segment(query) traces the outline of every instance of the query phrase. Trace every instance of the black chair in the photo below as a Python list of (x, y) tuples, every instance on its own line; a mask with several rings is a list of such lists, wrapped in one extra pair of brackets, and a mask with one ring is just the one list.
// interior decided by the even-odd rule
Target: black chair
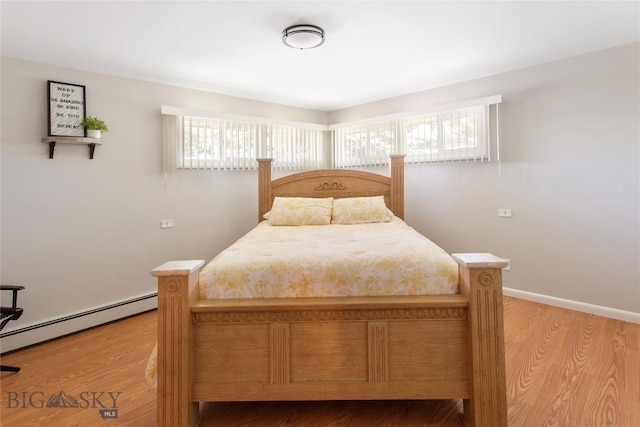
[[(0, 285), (0, 291), (12, 291), (12, 306), (0, 306), (0, 331), (4, 328), (9, 321), (16, 320), (22, 315), (23, 309), (17, 306), (17, 299), (18, 291), (23, 290), (25, 286), (13, 285)], [(19, 372), (21, 368), (9, 366), (0, 365), (0, 371)]]

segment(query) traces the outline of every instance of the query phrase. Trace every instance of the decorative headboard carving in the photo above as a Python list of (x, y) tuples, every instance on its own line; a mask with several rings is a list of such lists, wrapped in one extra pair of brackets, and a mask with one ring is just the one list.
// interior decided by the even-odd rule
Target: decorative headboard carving
[(317, 190), (339, 190), (348, 189), (345, 185), (338, 181), (330, 180), (325, 180), (314, 189)]

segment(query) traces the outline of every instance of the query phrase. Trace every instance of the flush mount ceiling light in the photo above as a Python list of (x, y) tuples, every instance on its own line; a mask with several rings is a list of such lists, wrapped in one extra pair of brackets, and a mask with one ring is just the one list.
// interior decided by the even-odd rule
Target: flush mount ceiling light
[(285, 29), (282, 34), (282, 40), (284, 44), (292, 48), (299, 49), (301, 50), (314, 48), (320, 46), (324, 41), (324, 30), (318, 26), (310, 25), (294, 25)]

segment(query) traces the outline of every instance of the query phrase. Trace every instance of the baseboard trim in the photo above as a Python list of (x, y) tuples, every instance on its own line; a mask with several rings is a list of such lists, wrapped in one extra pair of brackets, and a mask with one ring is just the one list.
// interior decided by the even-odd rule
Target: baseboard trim
[(504, 287), (503, 290), (503, 295), (530, 301), (573, 310), (596, 315), (619, 320), (640, 324), (640, 313), (632, 312), (570, 300), (509, 288)]
[[(13, 329), (0, 334), (2, 342), (2, 353), (9, 352), (93, 327), (157, 308), (157, 293), (154, 292), (86, 310), (43, 322), (39, 322)], [(640, 324), (640, 313), (632, 312), (539, 294), (505, 287), (502, 293), (507, 296), (587, 313), (634, 323)]]
[(6, 331), (0, 335), (3, 353), (15, 350), (84, 330), (96, 326), (107, 323), (157, 308), (157, 292), (153, 292), (85, 310), (45, 321), (30, 324)]

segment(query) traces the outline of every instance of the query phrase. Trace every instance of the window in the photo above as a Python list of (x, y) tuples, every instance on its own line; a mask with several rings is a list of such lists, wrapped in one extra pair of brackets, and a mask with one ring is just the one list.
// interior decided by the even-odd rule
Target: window
[[(491, 97), (469, 101), (456, 105), (440, 107), (439, 111), (420, 114), (405, 113), (394, 116), (394, 120), (389, 120), (390, 115), (379, 120), (372, 119), (361, 125), (339, 125), (333, 126), (334, 167), (343, 168), (388, 164), (389, 154), (405, 154), (407, 163), (473, 160), (490, 160), (489, 116), (490, 106), (502, 102), (502, 97), (498, 95)], [(494, 115), (497, 123), (497, 107)]]
[(169, 146), (175, 147), (175, 166), (180, 169), (239, 170), (257, 169), (256, 158), (274, 158), (273, 167), (277, 169), (302, 170), (307, 169), (318, 169), (324, 167), (325, 158), (324, 139), (324, 126), (300, 126), (263, 123), (249, 119), (229, 119), (167, 114), (163, 108), (166, 120), (165, 129)]
[(255, 124), (236, 121), (212, 119), (182, 116), (182, 143), (177, 155), (179, 168), (196, 169), (250, 169), (254, 167), (255, 160), (258, 156), (259, 126)]
[(338, 129), (334, 132), (334, 166), (338, 168), (383, 165), (388, 163), (389, 155), (397, 153), (396, 134), (396, 122), (387, 122), (383, 123), (363, 126), (357, 126)]
[(422, 162), (481, 159), (488, 158), (488, 149), (485, 126), (485, 107), (481, 106), (422, 116), (403, 120), (401, 124), (403, 130), (402, 135), (405, 141), (404, 153), (408, 162)]
[[(501, 95), (489, 97), (438, 107), (429, 111), (403, 113), (330, 126), (308, 123), (277, 121), (262, 118), (234, 116), (163, 106), (166, 143), (165, 170), (174, 164), (181, 169), (234, 170), (249, 170), (257, 168), (256, 158), (273, 158), (273, 169), (302, 170), (329, 167), (343, 168), (387, 165), (391, 154), (405, 154), (408, 163), (490, 160), (491, 153), (490, 118), (498, 128), (498, 104), (503, 101)], [(499, 133), (496, 129), (493, 133), (496, 144), (494, 151), (499, 162)]]
[(264, 136), (264, 154), (259, 157), (273, 158), (273, 169), (304, 170), (320, 169), (324, 167), (325, 158), (324, 153), (324, 131), (291, 127), (289, 126), (267, 125), (262, 125)]

